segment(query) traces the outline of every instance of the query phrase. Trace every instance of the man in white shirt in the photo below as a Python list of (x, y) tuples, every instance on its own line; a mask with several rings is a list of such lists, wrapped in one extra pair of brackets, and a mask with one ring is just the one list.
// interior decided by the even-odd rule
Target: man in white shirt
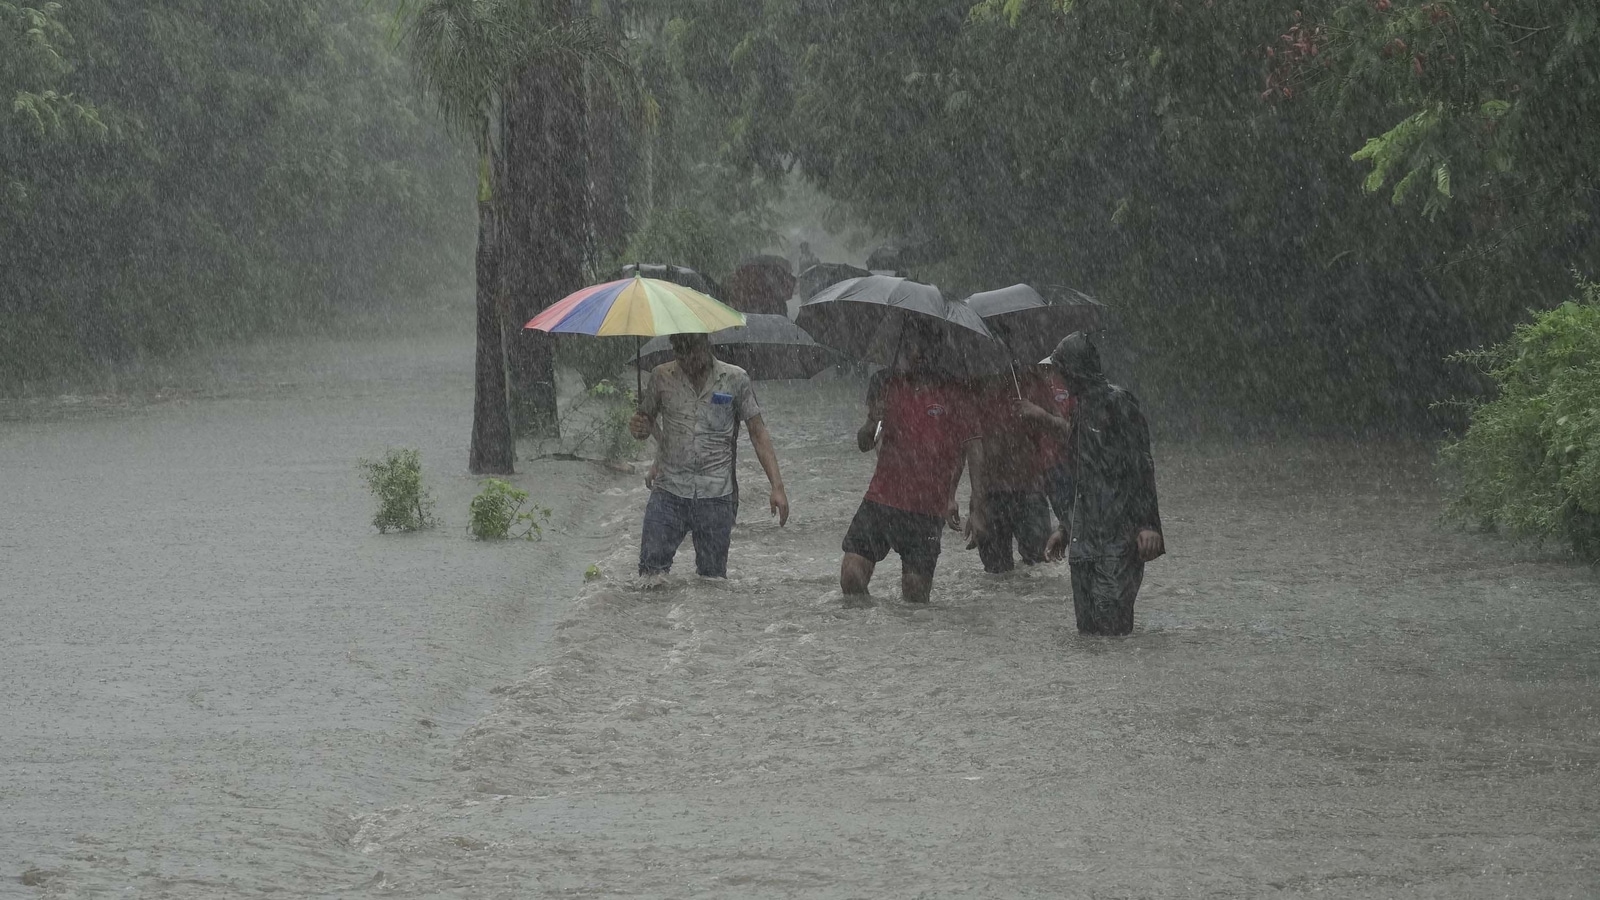
[(676, 552), (686, 534), (694, 535), (697, 573), (704, 577), (725, 577), (731, 530), (737, 513), (736, 444), (740, 422), (748, 427), (751, 444), (771, 486), (769, 507), (783, 526), (790, 510), (776, 457), (750, 378), (743, 369), (714, 359), (706, 334), (671, 335), (675, 361), (656, 367), (630, 423), (631, 434), (640, 440), (655, 434), (658, 454), (652, 470), (652, 494), (644, 516), (639, 570), (642, 577), (668, 573)]

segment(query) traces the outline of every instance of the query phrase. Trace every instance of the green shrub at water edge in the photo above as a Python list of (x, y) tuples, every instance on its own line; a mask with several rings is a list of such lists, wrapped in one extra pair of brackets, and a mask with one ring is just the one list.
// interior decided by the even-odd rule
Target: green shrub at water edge
[(629, 431), (629, 423), (637, 407), (637, 395), (632, 389), (620, 387), (610, 380), (603, 380), (596, 383), (570, 405), (562, 419), (561, 432), (568, 437), (567, 452), (578, 456), (586, 451), (599, 453), (606, 462), (617, 462), (635, 457), (642, 442), (635, 440)]
[(379, 506), (372, 523), (382, 534), (392, 530), (406, 532), (434, 527), (438, 523), (432, 514), (434, 502), (430, 493), (423, 488), (419, 450), (406, 448), (388, 451), (381, 461), (362, 459), (358, 463), (369, 489), (378, 500)]
[(469, 531), (475, 538), (482, 540), (498, 540), (513, 537), (529, 540), (542, 539), (543, 525), (549, 522), (552, 510), (534, 505), (525, 510), (529, 494), (504, 481), (490, 478), (484, 481), (482, 489), (471, 501)]
[(1440, 462), (1457, 483), (1451, 514), (1525, 539), (1560, 539), (1589, 562), (1600, 562), (1600, 284), (1579, 278), (1579, 297), (1535, 316), (1532, 322), (1519, 326), (1508, 341), (1488, 349), (1459, 354), (1453, 359), (1477, 366), (1498, 384), (1499, 397), (1474, 407), (1470, 427), (1462, 439), (1443, 448)]

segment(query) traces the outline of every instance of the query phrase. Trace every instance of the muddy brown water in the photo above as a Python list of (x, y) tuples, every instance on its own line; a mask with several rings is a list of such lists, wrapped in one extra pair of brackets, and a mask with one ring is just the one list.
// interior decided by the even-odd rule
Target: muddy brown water
[[(542, 544), (478, 545), (461, 529), (475, 481), (461, 472), (470, 407), (470, 345), (444, 336), (430, 341), (256, 349), (215, 364), (197, 386), (138, 401), (75, 397), (0, 409), (0, 611), (0, 896), (745, 897), (1591, 897), (1600, 894), (1600, 581), (1590, 569), (1439, 526), (1426, 446), (1302, 443), (1157, 448), (1170, 556), (1151, 566), (1132, 638), (1090, 641), (1072, 633), (1065, 572), (1053, 565), (996, 579), (949, 539), (930, 608), (905, 607), (881, 575), (874, 606), (845, 609), (836, 590), (838, 540), (870, 473), (871, 458), (852, 450), (857, 384), (760, 385), (795, 509), (788, 529), (766, 520), (760, 471), (743, 453), (745, 500), (726, 583), (679, 576), (645, 594), (628, 581), (645, 493), (638, 480), (579, 462), (526, 462), (516, 481), (555, 509), (556, 531)], [(392, 444), (420, 447), (446, 526), (424, 535), (377, 536), (353, 461)]]

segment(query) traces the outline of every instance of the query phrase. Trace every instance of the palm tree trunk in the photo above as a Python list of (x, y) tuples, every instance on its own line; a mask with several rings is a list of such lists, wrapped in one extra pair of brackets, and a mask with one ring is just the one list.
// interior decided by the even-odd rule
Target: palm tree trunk
[(509, 347), (513, 420), (518, 434), (546, 437), (558, 435), (552, 338), (542, 333), (525, 331), (520, 326), (549, 305), (583, 286), (583, 264), (588, 232), (586, 145), (583, 130), (583, 90), (581, 65), (568, 59), (530, 67), (517, 74), (509, 90), (506, 108), (506, 234), (505, 281), (515, 329)]
[(478, 244), (475, 263), (476, 287), (476, 344), (474, 412), (468, 470), (475, 474), (511, 474), (514, 469), (515, 447), (507, 398), (499, 277), (498, 269), (501, 250), (493, 201), (480, 198)]

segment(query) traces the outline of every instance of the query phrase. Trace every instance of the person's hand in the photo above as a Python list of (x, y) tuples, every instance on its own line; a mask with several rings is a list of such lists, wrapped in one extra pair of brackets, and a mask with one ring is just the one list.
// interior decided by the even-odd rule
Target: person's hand
[(653, 462), (646, 474), (644, 482), (646, 488), (653, 491), (657, 479), (659, 475), (659, 465)]
[(960, 515), (958, 502), (952, 497), (946, 510), (945, 519), (949, 529), (955, 531), (960, 531), (962, 528), (962, 520)]
[(644, 440), (650, 436), (653, 428), (653, 418), (642, 412), (635, 412), (629, 423), (629, 429), (632, 436), (637, 440)]
[(1017, 417), (1027, 421), (1034, 422), (1042, 421), (1051, 417), (1050, 413), (1031, 401), (1019, 398), (1013, 400), (1013, 412)]
[(1047, 541), (1045, 551), (1046, 559), (1053, 562), (1059, 561), (1064, 558), (1069, 544), (1069, 537), (1065, 528), (1061, 526), (1053, 532)]
[(858, 430), (857, 437), (858, 447), (862, 453), (871, 451), (875, 445), (877, 433), (877, 421), (870, 420)]
[(964, 533), (968, 540), (966, 549), (974, 549), (988, 538), (987, 516), (985, 512), (969, 508), (969, 514), (964, 529)]
[(769, 499), (769, 511), (778, 518), (780, 527), (785, 526), (789, 515), (789, 504), (785, 489), (781, 484), (772, 487)]
[(1164, 539), (1161, 533), (1152, 529), (1142, 529), (1137, 536), (1137, 549), (1138, 557), (1141, 562), (1147, 563), (1164, 554)]

